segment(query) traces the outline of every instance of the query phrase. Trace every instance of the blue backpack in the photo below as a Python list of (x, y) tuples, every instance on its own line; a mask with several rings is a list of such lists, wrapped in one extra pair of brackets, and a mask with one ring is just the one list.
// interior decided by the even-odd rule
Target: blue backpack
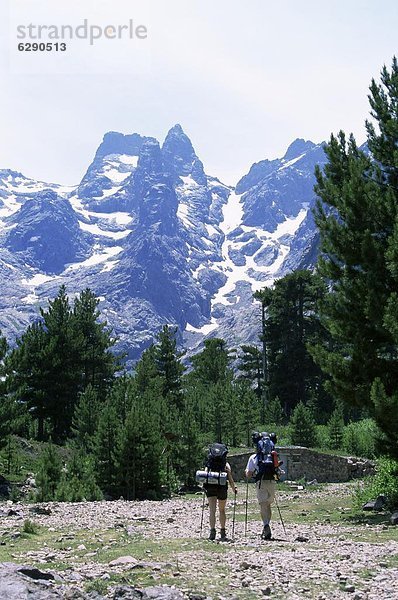
[(258, 470), (255, 477), (255, 481), (268, 480), (275, 480), (276, 470), (274, 463), (272, 452), (276, 449), (274, 444), (269, 437), (261, 437), (257, 443), (257, 458)]

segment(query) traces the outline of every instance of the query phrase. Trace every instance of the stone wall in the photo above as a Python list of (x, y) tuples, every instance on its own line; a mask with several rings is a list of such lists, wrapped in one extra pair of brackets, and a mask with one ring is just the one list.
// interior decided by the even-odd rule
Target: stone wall
[[(291, 447), (277, 447), (279, 458), (284, 462), (282, 469), (286, 472), (281, 476), (281, 480), (298, 480), (303, 478), (307, 481), (311, 481), (316, 479), (319, 483), (330, 482), (345, 482), (355, 478), (361, 478), (365, 476), (374, 474), (374, 463), (369, 460), (360, 458), (336, 456), (314, 451), (307, 448), (289, 446)], [(241, 453), (243, 454), (231, 455), (227, 457), (232, 469), (234, 479), (237, 481), (244, 479), (244, 471), (249, 457), (252, 453)]]

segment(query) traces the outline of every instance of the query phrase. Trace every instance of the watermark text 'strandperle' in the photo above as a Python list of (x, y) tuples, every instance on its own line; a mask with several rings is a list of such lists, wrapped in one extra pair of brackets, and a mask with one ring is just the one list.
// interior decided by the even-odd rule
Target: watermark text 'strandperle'
[(76, 26), (68, 25), (49, 25), (39, 24), (17, 25), (17, 38), (21, 40), (60, 40), (64, 41), (68, 40), (77, 39), (88, 40), (91, 46), (96, 40), (103, 39), (126, 39), (143, 40), (148, 38), (148, 30), (146, 26), (142, 24), (136, 24), (134, 20), (130, 19), (126, 24), (113, 25), (109, 24), (104, 26), (89, 23), (88, 19), (84, 19), (82, 23)]

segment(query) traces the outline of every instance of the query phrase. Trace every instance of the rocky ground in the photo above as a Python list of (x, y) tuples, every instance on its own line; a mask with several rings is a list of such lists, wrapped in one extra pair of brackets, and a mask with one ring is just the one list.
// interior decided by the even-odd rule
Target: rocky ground
[[(398, 527), (389, 525), (388, 515), (380, 513), (359, 517), (352, 512), (353, 484), (332, 484), (314, 488), (300, 489), (281, 487), (278, 494), (278, 503), (284, 522), (282, 526), (278, 512), (274, 507), (272, 528), (273, 538), (269, 543), (260, 540), (261, 527), (253, 487), (249, 486), (247, 534), (245, 536), (245, 486), (241, 484), (235, 511), (235, 530), (232, 538), (233, 502), (228, 503), (228, 543), (207, 541), (207, 510), (205, 506), (203, 528), (201, 533), (202, 496), (183, 497), (161, 502), (131, 502), (55, 503), (40, 505), (1, 503), (0, 509), (0, 598), (141, 598), (249, 599), (271, 596), (277, 599), (315, 598), (319, 600), (339, 598), (391, 600), (398, 599)], [(21, 563), (37, 569), (29, 572), (19, 573)]]

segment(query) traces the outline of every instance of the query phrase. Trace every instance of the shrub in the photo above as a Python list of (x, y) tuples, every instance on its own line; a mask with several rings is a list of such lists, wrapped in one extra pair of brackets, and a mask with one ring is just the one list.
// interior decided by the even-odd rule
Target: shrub
[(347, 453), (368, 458), (374, 458), (375, 454), (375, 449), (378, 432), (377, 426), (373, 419), (368, 418), (358, 422), (351, 422), (345, 427), (343, 437), (343, 448)]
[(103, 496), (101, 491), (96, 482), (95, 475), (94, 465), (90, 456), (86, 455), (82, 452), (77, 451), (72, 456), (65, 470), (62, 475), (61, 479), (56, 491), (56, 499), (60, 501), (73, 502), (79, 502), (84, 500), (91, 501), (102, 500)]
[(316, 430), (318, 448), (322, 450), (326, 450), (329, 449), (330, 444), (328, 443), (330, 442), (329, 435), (329, 429), (327, 425), (317, 425)]
[(377, 460), (376, 475), (366, 480), (363, 487), (356, 491), (354, 502), (358, 509), (365, 503), (376, 498), (377, 496), (382, 494), (386, 496), (387, 500), (387, 507), (391, 509), (398, 508), (398, 461), (384, 457)]
[(26, 534), (31, 534), (33, 535), (38, 534), (39, 530), (39, 525), (35, 523), (29, 519), (26, 519), (23, 525), (22, 532)]
[(39, 460), (37, 476), (36, 478), (38, 489), (38, 493), (37, 498), (39, 502), (54, 500), (57, 487), (61, 477), (62, 469), (62, 463), (57, 449), (51, 442), (43, 449)]

